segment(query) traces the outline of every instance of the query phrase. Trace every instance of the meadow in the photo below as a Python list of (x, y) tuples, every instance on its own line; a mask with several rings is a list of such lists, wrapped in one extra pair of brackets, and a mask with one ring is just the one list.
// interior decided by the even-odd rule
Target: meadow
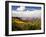
[(41, 18), (32, 18), (34, 19), (27, 21), (29, 20), (23, 20), (19, 18), (13, 17), (12, 18), (12, 31), (17, 31), (28, 30), (40, 30), (41, 28)]

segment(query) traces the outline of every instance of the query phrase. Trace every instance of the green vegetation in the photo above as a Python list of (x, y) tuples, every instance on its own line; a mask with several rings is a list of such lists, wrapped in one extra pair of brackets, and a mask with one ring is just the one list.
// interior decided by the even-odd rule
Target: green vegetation
[(40, 30), (41, 28), (41, 19), (37, 18), (32, 20), (33, 21), (29, 21), (21, 20), (16, 18), (12, 18), (12, 31), (16, 31), (23, 30)]

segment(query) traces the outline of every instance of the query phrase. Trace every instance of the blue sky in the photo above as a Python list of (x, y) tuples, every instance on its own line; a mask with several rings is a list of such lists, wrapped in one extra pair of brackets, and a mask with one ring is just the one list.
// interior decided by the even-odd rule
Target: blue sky
[[(24, 11), (30, 10), (28, 11), (40, 10), (41, 10), (41, 7), (33, 6), (24, 6), (25, 10), (24, 8)], [(22, 6), (12, 6), (12, 10), (15, 11), (19, 11), (16, 9), (21, 7)]]

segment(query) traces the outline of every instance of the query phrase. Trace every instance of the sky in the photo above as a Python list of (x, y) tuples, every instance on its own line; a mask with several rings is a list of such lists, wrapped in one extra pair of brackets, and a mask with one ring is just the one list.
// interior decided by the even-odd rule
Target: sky
[(41, 10), (41, 7), (33, 6), (12, 6), (12, 10), (15, 11), (28, 11), (26, 10), (30, 11), (39, 10)]
[[(31, 18), (35, 17), (34, 18), (42, 16), (41, 15), (41, 7), (33, 6), (12, 6), (12, 16), (15, 17), (33, 17)], [(17, 13), (17, 11), (18, 11), (18, 12)], [(24, 11), (24, 12), (23, 13), (23, 11)], [(25, 12), (26, 12), (26, 13), (25, 14)]]

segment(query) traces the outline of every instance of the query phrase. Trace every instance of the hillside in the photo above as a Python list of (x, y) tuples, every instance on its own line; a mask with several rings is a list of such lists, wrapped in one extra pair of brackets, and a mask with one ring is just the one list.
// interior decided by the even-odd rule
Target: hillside
[(28, 20), (24, 20), (14, 17), (12, 17), (12, 31), (19, 30), (37, 30), (41, 29), (41, 19), (39, 18), (33, 19), (29, 21)]

